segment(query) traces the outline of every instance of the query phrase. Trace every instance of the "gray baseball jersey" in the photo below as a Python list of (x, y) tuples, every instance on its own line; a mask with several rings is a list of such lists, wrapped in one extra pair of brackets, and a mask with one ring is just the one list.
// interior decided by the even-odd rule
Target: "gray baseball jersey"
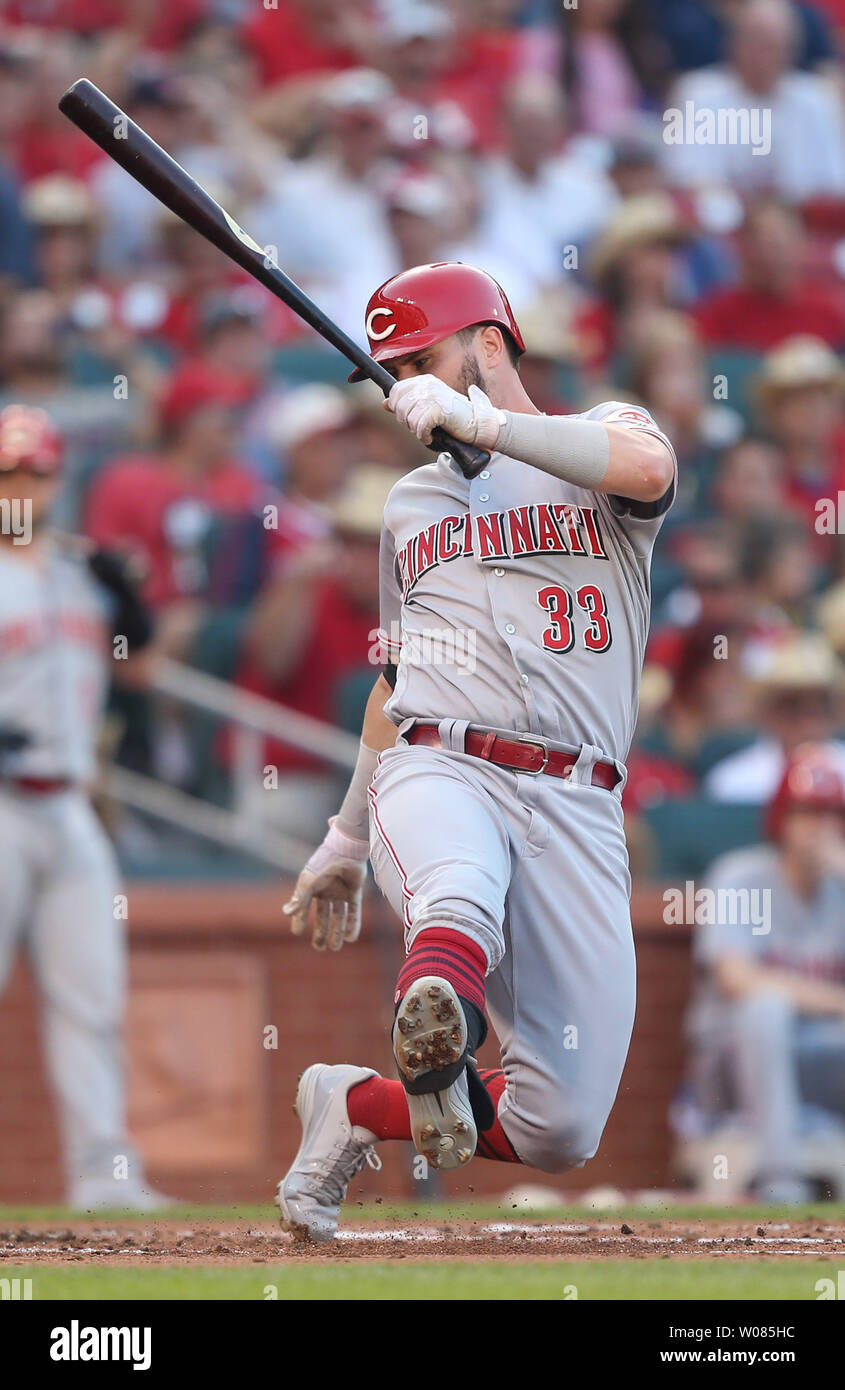
[[(629, 912), (630, 883), (619, 784), (612, 793), (591, 784), (592, 768), (601, 756), (623, 762), (636, 724), (639, 676), (648, 631), (650, 551), (675, 487), (659, 506), (637, 507), (566, 483), (522, 462), (494, 453), (487, 469), (468, 482), (445, 455), (407, 475), (392, 490), (386, 506), (381, 551), (381, 614), (383, 655), (398, 665), (396, 687), (384, 709), (399, 727), (397, 743), (382, 754), (370, 788), (370, 850), (376, 881), (404, 922), (407, 947), (421, 931), (440, 925), (461, 931), (481, 946), (488, 959), (487, 1006), (501, 1046), (507, 1085), (499, 1106), (499, 1118), (517, 1154), (526, 1163), (551, 1171), (580, 1165), (595, 1152), (621, 1077), (635, 1012), (635, 964)], [(463, 753), (467, 724), (535, 734), (581, 750), (569, 780), (512, 772)], [(584, 416), (663, 436), (646, 411), (612, 401)], [(411, 720), (437, 721), (442, 748), (409, 745), (404, 737)]]
[[(111, 598), (96, 584), (84, 560), (48, 542), (37, 559), (0, 546), (0, 727), (26, 733), (31, 743), (0, 762), (0, 989), (21, 943), (26, 946), (43, 1000), (45, 1054), (59, 1107), (69, 1199), (74, 1203), (90, 1198), (91, 1182), (120, 1202), (125, 1183), (114, 1186), (113, 1166), (116, 1155), (128, 1156), (132, 1179), (141, 1171), (126, 1132), (122, 1043), (126, 963), (124, 923), (114, 912), (119, 879), (113, 850), (81, 786), (94, 772), (95, 741), (109, 674), (111, 628), (108, 620)], [(69, 783), (54, 790), (35, 789), (15, 780), (22, 778)]]
[(0, 729), (11, 726), (28, 734), (31, 743), (17, 754), (3, 758), (0, 774), (78, 781), (89, 779), (94, 771), (94, 746), (107, 685), (110, 656), (109, 597), (95, 582), (83, 560), (49, 544), (38, 561), (12, 553), (9, 546), (0, 547)]
[(762, 965), (845, 985), (845, 880), (832, 874), (822, 879), (817, 895), (809, 900), (800, 898), (782, 872), (778, 852), (773, 845), (760, 845), (723, 855), (709, 869), (707, 888), (712, 892), (713, 917), (695, 929), (695, 958), (704, 969), (690, 1014), (690, 1029), (699, 1038), (722, 1038), (732, 1006), (713, 981), (711, 966), (727, 954), (743, 955)]
[[(495, 727), (535, 733), (555, 740), (598, 746), (607, 757), (625, 760), (637, 719), (639, 683), (649, 621), (649, 569), (652, 546), (671, 497), (656, 517), (636, 518), (607, 496), (570, 485), (524, 463), (494, 453), (489, 467), (469, 483), (445, 455), (407, 475), (393, 488), (386, 507), (381, 549), (381, 637), (389, 660), (399, 660), (397, 685), (385, 712), (398, 723), (408, 717), (468, 717)], [(654, 433), (671, 447), (646, 410), (610, 401), (580, 416)]]
[(839, 1016), (802, 1015), (781, 993), (761, 989), (730, 999), (717, 986), (710, 967), (727, 954), (738, 954), (765, 966), (841, 985), (845, 983), (845, 879), (831, 874), (823, 878), (813, 899), (802, 899), (782, 873), (778, 852), (773, 845), (761, 845), (724, 855), (713, 864), (708, 878), (712, 907), (706, 921), (696, 928), (695, 953), (705, 972), (697, 986), (688, 1019), (697, 1102), (707, 1114), (739, 1110), (753, 1140), (758, 1177), (795, 1180), (801, 1174), (801, 1125), (815, 1118), (805, 1105), (845, 1118), (845, 1021)]

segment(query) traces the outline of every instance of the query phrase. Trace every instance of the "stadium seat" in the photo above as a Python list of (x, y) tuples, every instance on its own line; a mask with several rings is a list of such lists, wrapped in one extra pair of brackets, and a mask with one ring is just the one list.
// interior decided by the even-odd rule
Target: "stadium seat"
[(725, 853), (758, 842), (762, 836), (762, 810), (757, 804), (716, 802), (704, 797), (668, 800), (644, 810), (643, 815), (653, 834), (659, 852), (655, 872), (659, 878), (694, 878), (702, 876), (714, 859)]

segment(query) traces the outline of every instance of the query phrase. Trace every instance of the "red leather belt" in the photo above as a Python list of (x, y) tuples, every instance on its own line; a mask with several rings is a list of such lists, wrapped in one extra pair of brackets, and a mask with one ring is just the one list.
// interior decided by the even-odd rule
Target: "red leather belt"
[(33, 777), (13, 777), (8, 779), (14, 786), (22, 790), (38, 794), (47, 794), (65, 790), (74, 785), (67, 779), (53, 779)]
[[(564, 779), (569, 777), (579, 755), (549, 749), (544, 742), (529, 737), (509, 738), (490, 730), (466, 730), (463, 752), (514, 771), (532, 774), (543, 774)], [(417, 723), (405, 736), (407, 743), (442, 748), (442, 743), (437, 724)], [(592, 769), (591, 785), (612, 791), (621, 779), (614, 763), (599, 760)]]

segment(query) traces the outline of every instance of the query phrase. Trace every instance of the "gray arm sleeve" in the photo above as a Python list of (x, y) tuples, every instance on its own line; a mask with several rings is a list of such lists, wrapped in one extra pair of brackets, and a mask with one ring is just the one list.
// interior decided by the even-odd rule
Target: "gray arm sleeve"
[(337, 816), (333, 819), (338, 829), (349, 837), (364, 841), (369, 841), (369, 808), (367, 790), (377, 765), (379, 754), (361, 742), (358, 757), (351, 781)]
[(595, 490), (605, 477), (610, 459), (610, 440), (604, 425), (597, 421), (565, 416), (532, 415), (505, 411), (506, 419), (495, 446), (498, 452), (527, 463), (565, 481), (589, 490)]

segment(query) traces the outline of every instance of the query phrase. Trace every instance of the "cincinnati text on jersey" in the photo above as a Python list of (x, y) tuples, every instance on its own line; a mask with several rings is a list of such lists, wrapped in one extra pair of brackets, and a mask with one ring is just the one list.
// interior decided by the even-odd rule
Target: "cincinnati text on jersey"
[(402, 582), (403, 599), (407, 597), (419, 579), (433, 567), (461, 557), (476, 556), (482, 561), (497, 561), (543, 554), (558, 553), (604, 560), (609, 559), (596, 508), (568, 503), (543, 503), (524, 505), (473, 517), (470, 513), (447, 516), (416, 534), (397, 552), (397, 563)]

